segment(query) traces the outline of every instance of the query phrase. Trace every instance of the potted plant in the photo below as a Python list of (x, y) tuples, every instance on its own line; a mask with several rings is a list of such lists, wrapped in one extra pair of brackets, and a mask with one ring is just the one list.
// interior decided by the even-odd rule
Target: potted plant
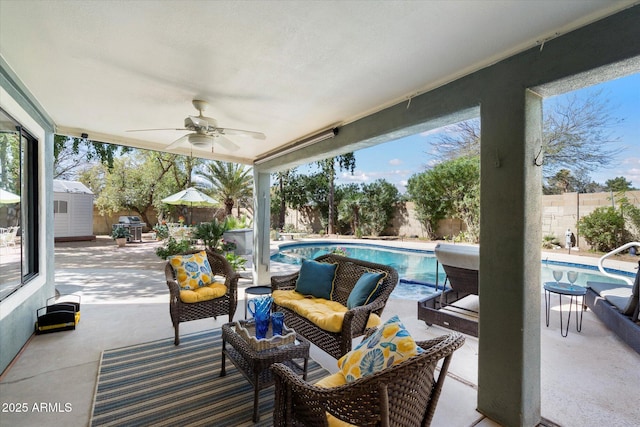
[(124, 227), (120, 226), (117, 227), (114, 227), (112, 231), (112, 237), (116, 242), (119, 248), (125, 246), (127, 238), (131, 236), (128, 229)]

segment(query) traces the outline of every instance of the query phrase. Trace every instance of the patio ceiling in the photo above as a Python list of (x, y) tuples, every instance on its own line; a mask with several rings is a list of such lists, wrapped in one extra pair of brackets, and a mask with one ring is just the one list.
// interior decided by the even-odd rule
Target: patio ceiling
[(635, 1), (587, 0), (543, 1), (392, 1), (242, 2), (220, 1), (0, 1), (0, 54), (54, 121), (58, 133), (76, 136), (86, 133), (90, 139), (162, 151), (186, 131), (125, 132), (130, 129), (181, 128), (186, 115), (198, 115), (190, 100), (203, 98), (210, 104), (204, 115), (217, 118), (219, 126), (257, 131), (266, 134), (266, 140), (233, 138), (239, 148), (231, 151), (215, 143), (214, 149), (183, 146), (174, 152), (249, 164), (296, 141), (329, 128), (344, 125), (484, 67), (547, 40), (630, 6)]

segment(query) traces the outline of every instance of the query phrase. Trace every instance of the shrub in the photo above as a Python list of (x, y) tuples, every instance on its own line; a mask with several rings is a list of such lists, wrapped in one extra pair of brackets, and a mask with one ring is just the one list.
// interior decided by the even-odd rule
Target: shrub
[(239, 219), (230, 215), (225, 218), (225, 220), (228, 230), (239, 229), (252, 228), (252, 221), (246, 215), (242, 215)]
[(561, 246), (560, 242), (558, 240), (555, 236), (551, 234), (552, 235), (545, 235), (543, 238), (542, 244), (542, 248), (547, 249), (553, 249), (553, 248)]
[(165, 260), (170, 256), (184, 253), (192, 249), (191, 245), (189, 240), (176, 241), (173, 237), (169, 237), (166, 246), (157, 248), (156, 251), (156, 255)]
[(163, 240), (169, 237), (168, 228), (166, 224), (156, 224), (153, 228), (153, 229), (156, 234), (157, 238)]
[(227, 252), (231, 252), (236, 250), (237, 246), (237, 244), (233, 241), (229, 241), (222, 239), (221, 242), (221, 251), (226, 253)]
[(227, 260), (235, 271), (244, 270), (246, 269), (245, 266), (247, 259), (232, 252), (229, 252), (224, 255)]
[(595, 250), (603, 252), (608, 252), (620, 246), (625, 232), (624, 226), (625, 222), (622, 213), (616, 210), (612, 207), (599, 207), (590, 214), (580, 219), (578, 223), (580, 233), (591, 247)]
[(229, 230), (228, 223), (227, 221), (220, 222), (214, 218), (211, 222), (201, 223), (195, 227), (191, 238), (202, 240), (206, 247), (213, 251), (220, 251), (219, 246), (223, 235), (225, 231)]

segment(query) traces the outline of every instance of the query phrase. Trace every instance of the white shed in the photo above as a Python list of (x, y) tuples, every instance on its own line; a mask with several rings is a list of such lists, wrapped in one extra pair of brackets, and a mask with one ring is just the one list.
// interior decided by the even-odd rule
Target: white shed
[(95, 240), (95, 236), (93, 232), (93, 202), (94, 196), (90, 189), (80, 182), (76, 181), (53, 180), (54, 202), (54, 235), (56, 241), (87, 240)]

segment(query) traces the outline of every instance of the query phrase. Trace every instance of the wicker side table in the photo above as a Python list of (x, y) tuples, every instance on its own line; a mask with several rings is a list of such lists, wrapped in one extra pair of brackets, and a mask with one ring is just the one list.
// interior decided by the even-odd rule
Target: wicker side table
[[(220, 376), (226, 376), (226, 358), (228, 357), (254, 388), (253, 422), (257, 422), (259, 418), (258, 413), (259, 391), (274, 384), (274, 380), (269, 366), (275, 363), (285, 363), (302, 375), (304, 380), (306, 380), (310, 343), (298, 335), (295, 343), (280, 346), (260, 351), (253, 349), (235, 330), (234, 322), (222, 325), (222, 359)], [(294, 359), (304, 359), (302, 367)], [(246, 321), (239, 321), (245, 324)]]

